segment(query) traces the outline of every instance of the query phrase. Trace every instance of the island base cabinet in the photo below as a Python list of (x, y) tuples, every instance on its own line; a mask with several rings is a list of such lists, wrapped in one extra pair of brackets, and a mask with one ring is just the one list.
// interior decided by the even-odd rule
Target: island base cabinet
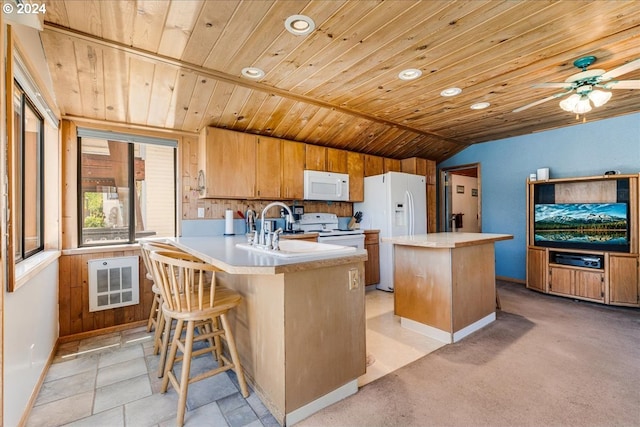
[(464, 247), (439, 249), (408, 246), (394, 245), (394, 258), (395, 262), (394, 277), (394, 306), (395, 314), (401, 317), (434, 329), (436, 333), (433, 337), (443, 341), (448, 338), (448, 342), (454, 342), (485, 324), (495, 319), (495, 297), (494, 244), (490, 243)]
[(262, 400), (281, 425), (290, 425), (318, 410), (314, 405), (336, 390), (352, 382), (357, 392), (357, 378), (366, 372), (366, 328), (364, 296), (364, 286), (350, 286), (350, 275), (364, 278), (364, 262), (358, 262), (315, 269), (272, 275), (245, 275), (216, 273), (217, 282), (239, 292), (244, 296), (240, 307), (230, 316), (243, 369), (248, 379)]

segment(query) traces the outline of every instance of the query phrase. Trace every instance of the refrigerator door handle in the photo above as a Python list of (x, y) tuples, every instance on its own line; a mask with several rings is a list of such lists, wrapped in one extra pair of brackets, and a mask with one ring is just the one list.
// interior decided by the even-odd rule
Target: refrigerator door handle
[(406, 196), (408, 203), (407, 209), (408, 223), (408, 229), (409, 235), (413, 235), (415, 230), (414, 225), (414, 205), (413, 196), (411, 192), (410, 191), (406, 191)]

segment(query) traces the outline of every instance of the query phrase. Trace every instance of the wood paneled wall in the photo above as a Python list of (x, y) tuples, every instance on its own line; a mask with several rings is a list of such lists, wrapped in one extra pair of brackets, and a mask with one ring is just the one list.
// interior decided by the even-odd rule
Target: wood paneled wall
[[(60, 337), (78, 334), (146, 320), (151, 308), (153, 294), (151, 290), (152, 282), (146, 279), (146, 270), (138, 249), (123, 251), (108, 251), (97, 253), (70, 255), (64, 255), (60, 258), (59, 273), (59, 315)], [(89, 312), (88, 269), (88, 261), (94, 259), (118, 257), (123, 256), (139, 256), (139, 270), (140, 304), (94, 312)]]

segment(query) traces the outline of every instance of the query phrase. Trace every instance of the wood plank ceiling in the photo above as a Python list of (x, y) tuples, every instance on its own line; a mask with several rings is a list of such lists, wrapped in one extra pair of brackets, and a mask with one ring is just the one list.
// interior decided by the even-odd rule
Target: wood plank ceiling
[[(521, 1), (301, 0), (159, 1), (59, 0), (46, 2), (45, 28), (41, 35), (59, 106), (62, 115), (196, 132), (208, 125), (396, 158), (417, 156), (440, 161), (475, 143), (579, 124), (574, 114), (562, 111), (554, 100), (514, 114), (513, 109), (557, 93), (559, 89), (531, 89), (531, 84), (562, 81), (580, 71), (572, 65), (574, 59), (593, 54), (598, 60), (591, 68), (613, 69), (640, 57), (640, 1)], [(591, 121), (640, 111), (639, 90), (615, 90), (609, 103), (585, 115)], [(314, 19), (317, 29), (307, 36), (295, 36), (284, 29), (285, 18), (295, 14), (304, 14)], [(255, 82), (241, 76), (242, 67), (259, 67), (267, 74)], [(409, 68), (421, 69), (423, 76), (411, 82), (398, 79), (399, 71)], [(457, 97), (440, 97), (440, 91), (453, 86), (464, 90)], [(471, 104), (487, 101), (492, 105), (484, 110), (471, 110)], [(640, 69), (618, 77), (625, 80), (640, 78)]]

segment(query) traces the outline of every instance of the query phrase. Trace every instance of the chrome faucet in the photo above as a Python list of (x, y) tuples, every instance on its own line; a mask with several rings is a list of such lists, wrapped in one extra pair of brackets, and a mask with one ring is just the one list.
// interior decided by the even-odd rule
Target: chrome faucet
[(266, 242), (265, 227), (265, 213), (272, 207), (276, 206), (280, 206), (286, 209), (288, 216), (287, 220), (291, 222), (293, 221), (293, 214), (289, 207), (285, 204), (281, 202), (276, 201), (268, 204), (262, 211), (261, 216), (260, 232), (258, 240), (258, 245), (262, 246), (268, 249), (273, 249), (273, 243), (272, 239)]
[(273, 232), (271, 238), (271, 249), (275, 251), (279, 251), (279, 237), (281, 233), (282, 235), (283, 229), (279, 228)]

